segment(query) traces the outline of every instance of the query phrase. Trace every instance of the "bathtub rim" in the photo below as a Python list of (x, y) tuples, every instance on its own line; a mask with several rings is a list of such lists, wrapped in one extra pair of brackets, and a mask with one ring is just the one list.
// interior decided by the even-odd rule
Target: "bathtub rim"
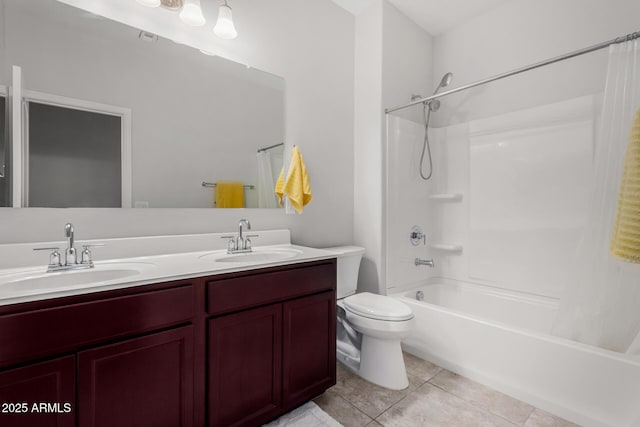
[[(447, 307), (425, 301), (419, 301), (404, 295), (407, 293), (416, 292), (426, 286), (440, 284), (447, 284), (431, 279), (428, 282), (400, 292), (389, 294), (389, 296), (398, 299), (404, 303), (411, 305), (424, 305), (439, 312), (449, 314), (486, 325), (496, 327), (502, 330), (514, 333), (520, 333), (533, 338), (564, 346), (602, 356), (622, 362), (627, 363), (635, 367), (640, 368), (640, 355), (632, 354), (622, 353), (569, 339), (551, 334), (509, 325), (503, 322), (485, 318)], [(477, 285), (473, 283), (448, 279), (442, 279), (442, 281), (465, 284), (470, 286), (482, 288), (491, 288), (484, 285)], [(554, 299), (549, 297), (540, 297), (543, 298)]]

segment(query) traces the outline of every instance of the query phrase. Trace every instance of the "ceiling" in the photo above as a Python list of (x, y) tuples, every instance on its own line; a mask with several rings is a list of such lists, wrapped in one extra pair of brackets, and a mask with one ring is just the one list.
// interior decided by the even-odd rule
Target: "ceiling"
[[(490, 10), (504, 3), (509, 0), (387, 0), (393, 5), (428, 32), (433, 35), (437, 35), (465, 21)], [(355, 15), (357, 15), (365, 9), (372, 0), (332, 0), (337, 4)]]

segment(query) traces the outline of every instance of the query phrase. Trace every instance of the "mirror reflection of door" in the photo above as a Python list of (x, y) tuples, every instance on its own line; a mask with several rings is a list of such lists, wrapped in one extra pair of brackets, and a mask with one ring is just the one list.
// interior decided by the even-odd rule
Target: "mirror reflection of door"
[(5, 94), (0, 94), (0, 207), (7, 207), (11, 205), (11, 187), (10, 172), (8, 162), (10, 158), (8, 131), (9, 133), (8, 118), (7, 99)]
[(51, 105), (34, 101), (26, 101), (25, 116), (26, 124), (24, 165), (28, 168), (25, 174), (25, 197), (26, 205), (32, 207), (122, 207), (122, 142), (122, 117), (93, 111), (82, 110), (69, 106)]

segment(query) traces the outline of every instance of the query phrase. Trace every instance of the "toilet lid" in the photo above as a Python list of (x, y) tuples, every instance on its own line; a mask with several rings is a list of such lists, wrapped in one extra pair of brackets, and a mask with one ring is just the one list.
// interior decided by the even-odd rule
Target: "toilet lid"
[(413, 313), (410, 307), (391, 297), (366, 292), (353, 295), (342, 300), (346, 309), (358, 315), (369, 318), (380, 320), (401, 321), (413, 318)]

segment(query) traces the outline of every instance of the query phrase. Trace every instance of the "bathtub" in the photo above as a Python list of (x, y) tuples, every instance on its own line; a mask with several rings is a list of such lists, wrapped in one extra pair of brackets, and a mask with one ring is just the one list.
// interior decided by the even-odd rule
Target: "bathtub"
[[(523, 294), (465, 282), (439, 279), (411, 290), (390, 295), (411, 306), (416, 318), (416, 327), (402, 345), (409, 352), (537, 407), (584, 426), (640, 427), (640, 357), (617, 353), (549, 335), (558, 304), (554, 299)], [(419, 290), (425, 299), (419, 302), (415, 296)]]

